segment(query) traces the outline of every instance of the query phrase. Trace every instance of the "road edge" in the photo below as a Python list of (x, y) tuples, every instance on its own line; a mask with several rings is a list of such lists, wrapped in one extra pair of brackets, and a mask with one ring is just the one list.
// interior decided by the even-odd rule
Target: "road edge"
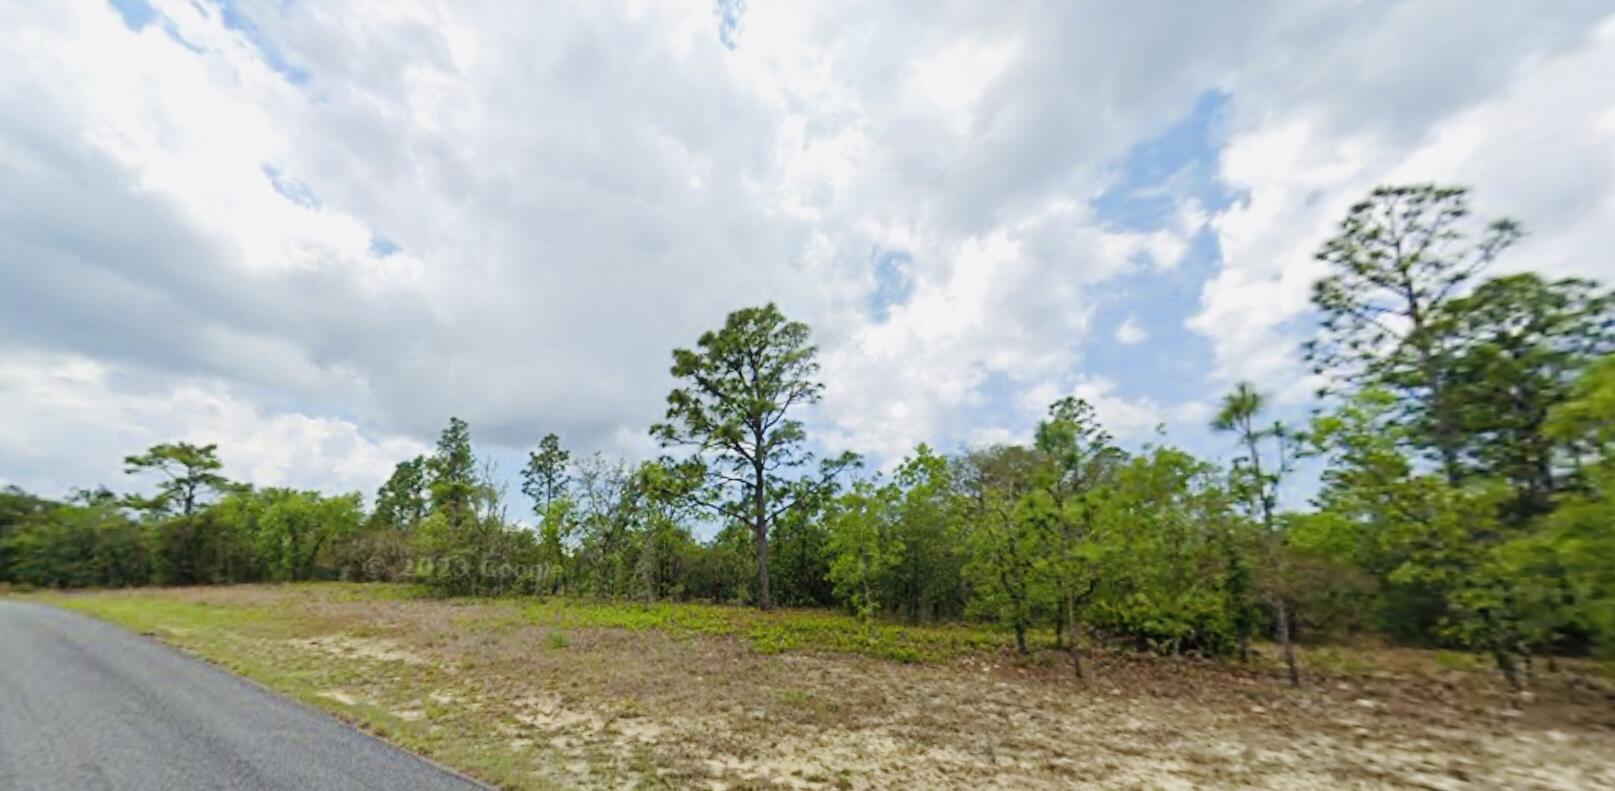
[(335, 713), (312, 705), (273, 688), (262, 682), (234, 671), (224, 665), (153, 635), (133, 630), (121, 624), (88, 613), (59, 606), (50, 602), (26, 597), (0, 597), (50, 608), (72, 616), (85, 618), (120, 630), (159, 647), (185, 659), (196, 662), (256, 689), (321, 717), (332, 721), (347, 729), (421, 762), (439, 772), (487, 791), (498, 791), (498, 787), (489, 784), (432, 758), (366, 730), (354, 722)]

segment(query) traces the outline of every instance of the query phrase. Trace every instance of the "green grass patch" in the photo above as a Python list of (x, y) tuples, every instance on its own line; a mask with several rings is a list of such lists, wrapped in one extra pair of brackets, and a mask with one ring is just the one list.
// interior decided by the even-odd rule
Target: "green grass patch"
[(1473, 670), (1483, 666), (1483, 661), (1474, 654), (1447, 650), (1435, 650), (1431, 655), (1434, 662), (1442, 668), (1450, 670)]
[(81, 612), (144, 634), (155, 635), (188, 647), (207, 645), (211, 640), (231, 635), (258, 638), (286, 636), (291, 633), (291, 621), (285, 618), (277, 619), (271, 608), (246, 605), (217, 605), (204, 601), (192, 602), (169, 599), (133, 591), (119, 591), (72, 595), (40, 595), (37, 599), (65, 609)]
[(1315, 671), (1331, 676), (1342, 676), (1349, 677), (1366, 675), (1375, 669), (1360, 656), (1350, 651), (1339, 650), (1333, 647), (1317, 647), (1305, 650), (1301, 657), (1301, 662)]
[[(567, 629), (653, 630), (679, 637), (716, 636), (739, 638), (760, 653), (773, 654), (796, 651), (826, 651), (858, 654), (905, 663), (937, 663), (976, 653), (1006, 650), (1013, 644), (1007, 631), (985, 624), (909, 624), (882, 620), (871, 626), (851, 615), (827, 610), (781, 608), (766, 612), (747, 607), (681, 602), (635, 602), (552, 596), (548, 597), (454, 598), (443, 601), (465, 607), (464, 614), (450, 617), (457, 626), (497, 633), (529, 625), (547, 626), (564, 648)], [(210, 631), (225, 625), (238, 632), (285, 633), (290, 635), (289, 616), (270, 607), (233, 603), (228, 606), (177, 600), (138, 590), (40, 596), (43, 600), (89, 613), (139, 631), (175, 636), (184, 631)], [(431, 599), (430, 592), (418, 585), (369, 583), (301, 583), (283, 586), (299, 600), (342, 602), (381, 602)], [(1037, 642), (1051, 636), (1038, 633)]]
[(543, 788), (551, 785), (534, 774), (535, 755), (513, 756), (506, 741), (491, 729), (480, 712), (433, 700), (433, 695), (456, 684), (454, 672), (437, 666), (389, 666), (361, 658), (313, 652), (293, 644), (293, 640), (339, 634), (357, 635), (368, 630), (361, 624), (328, 622), (303, 605), (320, 600), (358, 600), (414, 598), (407, 586), (317, 586), (295, 586), (298, 595), (284, 605), (242, 603), (218, 604), (192, 598), (179, 599), (158, 590), (34, 595), (31, 599), (79, 612), (162, 640), (314, 708), (329, 712), (371, 733), (450, 766), (460, 767), (499, 787)]
[[(852, 616), (832, 611), (784, 608), (766, 612), (744, 607), (698, 603), (613, 601), (554, 596), (542, 598), (462, 598), (445, 600), (452, 605), (464, 605), (464, 614), (451, 616), (452, 623), (472, 631), (499, 633), (526, 626), (547, 627), (546, 645), (554, 650), (567, 647), (569, 630), (588, 629), (652, 630), (678, 637), (716, 636), (740, 639), (757, 652), (768, 654), (821, 651), (856, 654), (905, 663), (937, 663), (977, 653), (1005, 651), (1013, 644), (1006, 631), (984, 624), (910, 624), (882, 621), (872, 626)], [(232, 639), (284, 639), (309, 632), (309, 613), (289, 613), (287, 608), (237, 602), (226, 605), (193, 599), (182, 600), (137, 590), (64, 595), (46, 594), (37, 598), (157, 636), (207, 656), (212, 643)], [(284, 587), (299, 601), (360, 602), (410, 601), (429, 597), (420, 586), (397, 584), (304, 583)]]
[(740, 638), (756, 651), (771, 654), (793, 651), (829, 651), (861, 654), (905, 663), (946, 661), (972, 653), (1000, 650), (1011, 645), (1006, 633), (984, 625), (915, 625), (878, 622), (872, 630), (857, 618), (829, 611), (782, 609), (765, 612), (742, 607), (676, 602), (638, 603), (551, 597), (542, 599), (505, 600), (500, 603), (519, 612), (528, 623), (556, 628), (607, 628), (634, 631), (655, 630), (678, 636), (710, 635)]

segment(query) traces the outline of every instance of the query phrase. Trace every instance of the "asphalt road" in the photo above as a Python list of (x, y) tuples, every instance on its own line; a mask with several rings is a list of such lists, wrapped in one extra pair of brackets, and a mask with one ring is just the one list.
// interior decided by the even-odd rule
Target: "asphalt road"
[(29, 603), (0, 600), (0, 789), (297, 789), (463, 789), (480, 787), (360, 732), (331, 717), (265, 691), (241, 679), (146, 638), (78, 614)]

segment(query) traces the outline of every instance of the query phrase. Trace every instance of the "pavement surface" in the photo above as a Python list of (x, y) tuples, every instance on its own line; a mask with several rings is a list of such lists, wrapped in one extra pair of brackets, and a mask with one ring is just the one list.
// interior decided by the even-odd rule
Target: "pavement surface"
[(363, 733), (330, 716), (264, 690), (247, 681), (136, 634), (78, 614), (31, 603), (0, 601), (0, 789), (298, 789), (473, 789), (481, 786)]

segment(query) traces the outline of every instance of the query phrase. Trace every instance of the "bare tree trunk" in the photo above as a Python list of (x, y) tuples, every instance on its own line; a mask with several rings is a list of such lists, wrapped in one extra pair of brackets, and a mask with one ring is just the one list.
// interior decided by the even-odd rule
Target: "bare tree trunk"
[(763, 610), (772, 610), (768, 565), (768, 539), (766, 526), (754, 529), (758, 568), (759, 589), (758, 594), (758, 607)]
[(1522, 688), (1518, 674), (1518, 670), (1513, 657), (1501, 645), (1494, 647), (1493, 652), (1495, 662), (1508, 683), (1512, 691), (1519, 692)]
[(1289, 683), (1294, 687), (1300, 687), (1300, 679), (1292, 640), (1288, 604), (1281, 595), (1275, 599), (1278, 636), (1280, 640), (1287, 669)]
[(754, 463), (754, 502), (755, 520), (753, 526), (757, 557), (759, 581), (758, 608), (765, 611), (772, 609), (768, 568), (768, 552), (766, 482), (764, 464), (759, 460)]
[(1076, 678), (1080, 681), (1085, 681), (1085, 674), (1081, 659), (1079, 635), (1077, 619), (1077, 609), (1071, 595), (1068, 592), (1064, 605), (1067, 615), (1067, 637), (1069, 645), (1069, 652), (1072, 665)]
[(862, 582), (863, 599), (860, 616), (864, 623), (867, 637), (871, 643), (875, 643), (877, 636), (874, 621), (874, 610), (867, 566), (861, 554), (860, 559), (860, 575)]

